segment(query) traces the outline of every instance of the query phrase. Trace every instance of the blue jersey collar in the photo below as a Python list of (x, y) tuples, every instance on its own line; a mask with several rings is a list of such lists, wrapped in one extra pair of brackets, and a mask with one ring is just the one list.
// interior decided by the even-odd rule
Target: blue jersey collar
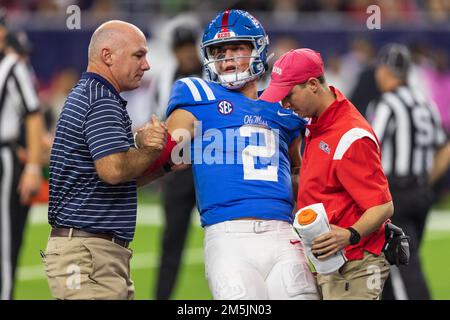
[(115, 94), (120, 101), (123, 106), (127, 106), (127, 101), (122, 98), (119, 93), (110, 82), (97, 73), (91, 72), (83, 72), (81, 79), (84, 79), (93, 78), (99, 82), (104, 85), (114, 94)]

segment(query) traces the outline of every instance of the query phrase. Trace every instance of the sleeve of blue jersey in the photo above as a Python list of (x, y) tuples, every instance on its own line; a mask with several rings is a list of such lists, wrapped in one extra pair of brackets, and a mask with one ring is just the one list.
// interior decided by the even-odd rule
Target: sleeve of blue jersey
[(166, 114), (167, 118), (174, 110), (179, 108), (187, 110), (193, 113), (196, 113), (191, 108), (197, 105), (207, 104), (212, 102), (216, 99), (212, 91), (207, 82), (199, 78), (184, 78), (176, 81), (173, 85), (167, 109)]
[(290, 143), (296, 139), (300, 134), (303, 136), (305, 136), (305, 132), (306, 128), (305, 126), (307, 123), (308, 122), (304, 119), (299, 117), (299, 124), (297, 128), (296, 126), (296, 130), (291, 131), (290, 138)]

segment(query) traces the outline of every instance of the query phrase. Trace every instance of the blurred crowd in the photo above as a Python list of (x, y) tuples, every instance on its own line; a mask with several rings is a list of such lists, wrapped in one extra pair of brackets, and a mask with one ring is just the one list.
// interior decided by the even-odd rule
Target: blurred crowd
[(273, 19), (287, 22), (298, 18), (300, 13), (343, 13), (348, 18), (358, 21), (365, 20), (367, 7), (373, 4), (379, 5), (385, 23), (405, 23), (423, 21), (430, 23), (441, 23), (450, 21), (450, 2), (446, 0), (398, 0), (394, 1), (388, 0), (239, 0), (222, 2), (220, 1), (198, 0), (84, 0), (1, 0), (0, 4), (13, 14), (22, 15), (39, 12), (45, 13), (63, 11), (70, 5), (74, 4), (79, 6), (84, 11), (89, 11), (95, 15), (101, 16), (109, 13), (118, 12), (140, 13), (145, 12), (170, 15), (192, 10), (219, 11), (228, 8), (238, 8), (251, 11), (269, 12)]

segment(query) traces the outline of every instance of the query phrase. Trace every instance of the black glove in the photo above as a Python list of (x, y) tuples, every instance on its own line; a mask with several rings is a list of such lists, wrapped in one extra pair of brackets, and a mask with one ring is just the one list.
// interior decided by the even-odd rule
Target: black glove
[(401, 228), (391, 223), (386, 223), (385, 229), (386, 241), (383, 250), (387, 260), (391, 265), (408, 265), (409, 261), (410, 255), (409, 245), (410, 237), (405, 235), (405, 234)]

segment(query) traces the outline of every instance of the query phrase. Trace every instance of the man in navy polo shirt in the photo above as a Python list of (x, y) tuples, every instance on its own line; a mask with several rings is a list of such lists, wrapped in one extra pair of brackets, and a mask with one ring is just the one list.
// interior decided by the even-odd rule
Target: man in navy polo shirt
[(166, 127), (154, 117), (151, 125), (146, 127), (145, 132), (148, 146), (141, 149), (135, 149), (130, 120), (126, 110), (126, 103), (118, 93), (139, 87), (143, 73), (151, 68), (146, 60), (147, 48), (145, 35), (134, 25), (120, 21), (109, 21), (100, 26), (92, 35), (88, 55), (88, 68), (67, 98), (58, 122), (50, 163), (50, 181), (49, 222), (52, 228), (46, 251), (42, 254), (51, 294), (58, 299), (132, 299), (134, 295), (134, 286), (130, 276), (130, 259), (132, 254), (128, 247), (133, 238), (135, 229), (137, 200), (135, 179), (158, 157), (166, 141)]

